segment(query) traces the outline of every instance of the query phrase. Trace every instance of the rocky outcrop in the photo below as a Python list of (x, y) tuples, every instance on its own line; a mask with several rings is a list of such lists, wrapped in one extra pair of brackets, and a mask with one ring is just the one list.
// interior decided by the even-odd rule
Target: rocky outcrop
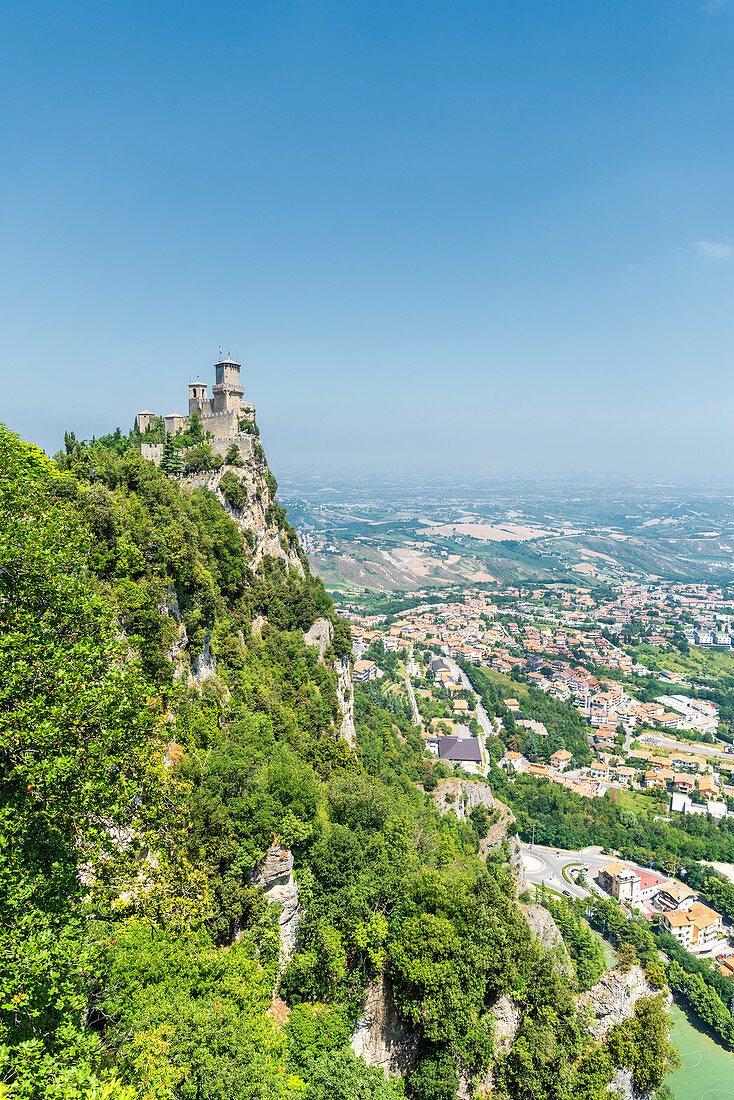
[(280, 905), (278, 917), (280, 929), (281, 951), (281, 964), (285, 964), (295, 951), (298, 925), (303, 913), (298, 888), (293, 875), (293, 852), (276, 840), (268, 849), (264, 857), (250, 873), (249, 880), (252, 885), (261, 888), (268, 903)]
[(335, 662), (335, 670), (337, 674), (337, 696), (342, 716), (340, 731), (340, 736), (347, 741), (352, 749), (356, 749), (357, 744), (354, 720), (354, 702), (353, 687), (350, 662), (348, 658), (341, 658)]
[(626, 973), (616, 968), (605, 973), (596, 985), (577, 999), (577, 1006), (581, 1011), (590, 1013), (589, 1031), (595, 1040), (599, 1041), (605, 1038), (612, 1028), (632, 1016), (635, 1003), (641, 998), (659, 995), (661, 991), (650, 984), (640, 966), (634, 966)]
[(207, 679), (215, 673), (216, 669), (216, 658), (210, 651), (211, 634), (208, 629), (205, 634), (204, 646), (200, 655), (192, 660), (191, 667), (191, 684), (199, 686)]
[[(348, 658), (338, 658), (331, 663), (337, 677), (336, 689), (341, 715), (339, 735), (348, 742), (351, 748), (356, 748), (356, 733), (354, 722), (353, 688), (350, 662)], [(333, 639), (333, 625), (328, 618), (318, 618), (304, 634), (304, 640), (307, 645), (318, 646), (320, 661), (324, 661), (325, 655)]]
[[(489, 1010), (494, 1019), (493, 1032), (495, 1044), (494, 1050), (495, 1056), (506, 1054), (510, 1051), (519, 1030), (522, 1018), (522, 1009), (507, 995), (502, 995)], [(489, 1068), (477, 1080), (459, 1061), (457, 1068), (459, 1083), (457, 1091), (457, 1100), (484, 1100), (494, 1095), (494, 1080), (493, 1069)]]
[(419, 1044), (419, 1035), (408, 1029), (400, 1017), (395, 1006), (390, 980), (383, 974), (380, 979), (369, 986), (366, 992), (361, 1013), (353, 1029), (350, 1041), (354, 1054), (362, 1057), (367, 1064), (379, 1067), (387, 1077), (390, 1073), (404, 1075), (415, 1062)]
[(517, 894), (521, 893), (527, 885), (519, 840), (515, 829), (510, 828), (516, 824), (514, 816), (506, 805), (494, 798), (491, 787), (485, 782), (454, 778), (439, 781), (431, 796), (441, 813), (454, 813), (460, 821), (466, 820), (475, 806), (482, 805), (491, 815), (488, 834), (480, 843), (480, 855), (485, 859), (506, 841), (508, 862), (517, 883)]
[(522, 858), (522, 852), (519, 837), (516, 835), (508, 837), (509, 865), (515, 878), (517, 884), (516, 891), (518, 895), (526, 889), (527, 883), (525, 868)]
[(495, 808), (495, 803), (490, 786), (486, 783), (454, 778), (440, 780), (433, 792), (433, 799), (440, 812), (444, 814), (452, 811), (460, 821), (466, 820), (475, 806), (482, 805), (490, 812)]
[(617, 1068), (608, 1088), (610, 1099), (619, 1100), (654, 1100), (656, 1092), (640, 1092), (634, 1087), (633, 1070), (629, 1068)]
[(634, 1088), (632, 1069), (622, 1068), (618, 1068), (615, 1073), (608, 1087), (609, 1094), (617, 1100), (643, 1100)]
[(495, 1054), (505, 1054), (510, 1050), (519, 1029), (522, 1017), (522, 1009), (514, 1002), (512, 998), (505, 994), (498, 999), (490, 1010), (495, 1022), (494, 1026)]
[[(187, 476), (180, 481), (185, 488), (205, 488), (215, 493), (229, 516), (235, 522), (252, 554), (250, 566), (254, 572), (264, 557), (269, 556), (282, 559), (300, 575), (304, 577), (304, 569), (298, 553), (296, 543), (280, 525), (272, 510), (274, 502), (270, 495), (268, 467), (264, 459), (248, 458), (245, 467), (223, 467), (217, 471)], [(220, 482), (225, 471), (233, 474), (241, 483), (247, 501), (242, 508), (233, 507), (221, 491)]]
[(176, 633), (166, 653), (166, 657), (174, 666), (174, 677), (179, 679), (183, 672), (183, 655), (187, 648), (189, 641), (185, 625), (183, 622), (179, 622)]
[(333, 637), (333, 630), (332, 623), (326, 618), (319, 618), (312, 625), (308, 631), (304, 632), (304, 640), (307, 646), (317, 646), (319, 650), (320, 660), (323, 661), (326, 651), (331, 644)]
[(533, 936), (545, 950), (553, 952), (558, 960), (561, 970), (571, 977), (574, 973), (574, 969), (560, 931), (548, 910), (539, 905), (531, 905), (523, 907)]

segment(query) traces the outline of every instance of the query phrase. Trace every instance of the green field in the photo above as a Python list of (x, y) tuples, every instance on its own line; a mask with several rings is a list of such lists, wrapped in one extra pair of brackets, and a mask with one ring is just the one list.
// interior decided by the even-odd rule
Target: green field
[(694, 681), (705, 679), (717, 680), (734, 674), (734, 651), (730, 649), (703, 649), (692, 647), (688, 655), (684, 655), (676, 650), (656, 648), (643, 643), (635, 650), (631, 650), (642, 664), (647, 664), (651, 667), (678, 673)]
[(665, 1080), (677, 1100), (723, 1100), (727, 1097), (734, 1097), (734, 1053), (728, 1052), (712, 1038), (711, 1034), (694, 1014), (676, 1004), (671, 1009), (673, 1024), (671, 1040), (681, 1051), (682, 1067)]

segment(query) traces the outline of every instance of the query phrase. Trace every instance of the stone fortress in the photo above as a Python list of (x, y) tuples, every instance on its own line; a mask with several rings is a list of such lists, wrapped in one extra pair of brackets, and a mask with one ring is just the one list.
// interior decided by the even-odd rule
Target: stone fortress
[[(211, 436), (208, 441), (212, 451), (224, 458), (231, 445), (235, 444), (244, 460), (252, 455), (255, 436), (255, 407), (243, 400), (244, 391), (240, 377), (241, 365), (228, 358), (219, 360), (215, 365), (215, 383), (212, 387), (212, 397), (207, 396), (207, 384), (197, 380), (188, 384), (188, 415), (170, 414), (164, 416), (147, 410), (138, 413), (138, 428), (143, 435), (156, 419), (162, 420), (166, 436), (179, 434), (190, 426), (192, 415), (197, 412), (204, 437)], [(143, 443), (141, 447), (142, 457), (159, 465), (163, 452), (163, 443)]]

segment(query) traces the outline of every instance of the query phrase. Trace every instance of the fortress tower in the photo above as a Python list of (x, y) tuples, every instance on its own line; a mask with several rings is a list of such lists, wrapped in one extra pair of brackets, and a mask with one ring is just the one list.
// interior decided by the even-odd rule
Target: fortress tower
[[(172, 414), (163, 418), (165, 435), (175, 435), (189, 427), (191, 415), (196, 412), (205, 440), (214, 452), (225, 458), (233, 442), (245, 460), (253, 454), (256, 433), (255, 408), (248, 402), (243, 402), (244, 391), (240, 377), (241, 366), (228, 357), (215, 363), (215, 383), (212, 388), (212, 398), (207, 395), (207, 384), (198, 379), (188, 384), (188, 417)], [(143, 457), (159, 463), (164, 444), (143, 442), (142, 447)], [(141, 434), (145, 432), (157, 414), (146, 410), (138, 414), (138, 424)]]
[(241, 407), (244, 390), (241, 384), (240, 377), (241, 365), (228, 358), (215, 363), (216, 381), (212, 388), (213, 398), (213, 410), (215, 414), (231, 411), (238, 411)]
[(195, 410), (200, 416), (210, 415), (211, 411), (211, 402), (207, 396), (207, 385), (197, 380), (196, 382), (189, 383), (188, 389), (189, 393), (188, 409), (190, 417)]

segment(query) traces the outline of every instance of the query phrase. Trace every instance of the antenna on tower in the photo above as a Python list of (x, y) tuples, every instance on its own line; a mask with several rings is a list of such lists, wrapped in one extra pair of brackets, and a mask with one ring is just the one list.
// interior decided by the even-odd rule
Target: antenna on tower
[(219, 360), (222, 361), (222, 348), (220, 344), (218, 351), (219, 351)]

